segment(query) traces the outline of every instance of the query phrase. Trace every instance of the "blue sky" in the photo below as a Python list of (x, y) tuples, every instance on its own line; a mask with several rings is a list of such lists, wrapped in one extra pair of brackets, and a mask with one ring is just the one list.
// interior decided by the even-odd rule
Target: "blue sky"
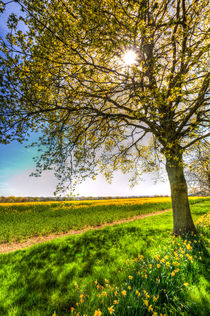
[[(0, 195), (9, 196), (9, 195), (22, 196), (52, 196), (56, 186), (56, 180), (52, 172), (45, 172), (40, 178), (29, 177), (29, 174), (33, 171), (35, 166), (32, 158), (36, 155), (36, 149), (26, 149), (24, 144), (20, 144), (16, 142), (12, 142), (10, 145), (4, 145), (0, 144)], [(102, 176), (97, 177), (96, 181), (90, 180), (85, 181), (83, 184), (79, 185), (75, 193), (76, 193), (82, 196), (120, 196), (143, 195), (170, 194), (169, 184), (167, 180), (165, 183), (161, 182), (154, 184), (153, 180), (153, 176), (148, 174), (144, 176), (143, 181), (132, 189), (129, 187), (128, 178), (127, 176), (117, 172), (114, 177), (112, 184), (108, 184)], [(7, 10), (0, 18), (0, 36), (4, 38), (7, 31), (6, 22), (9, 15), (12, 11), (19, 14), (18, 5), (14, 3), (7, 4)]]

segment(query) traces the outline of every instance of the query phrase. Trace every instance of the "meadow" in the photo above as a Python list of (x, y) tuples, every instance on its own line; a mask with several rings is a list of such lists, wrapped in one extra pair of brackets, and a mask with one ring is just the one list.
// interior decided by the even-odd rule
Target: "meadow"
[[(208, 242), (209, 215), (205, 215), (210, 210), (210, 199), (192, 199), (191, 204), (192, 215), (200, 233), (198, 236), (189, 236), (183, 239), (171, 237), (172, 225), (172, 211), (162, 214), (127, 223), (104, 228), (100, 230), (91, 230), (79, 235), (74, 235), (34, 246), (24, 250), (0, 255), (0, 315), (31, 315), (35, 316), (90, 315), (94, 316), (109, 315), (155, 315), (208, 315), (209, 290), (209, 273)], [(122, 202), (111, 207), (110, 214), (120, 207), (126, 218), (126, 208), (129, 217), (137, 214), (137, 207), (135, 203), (126, 203), (124, 211)], [(106, 205), (90, 206), (90, 210), (94, 214), (99, 213), (100, 222), (107, 221), (106, 212), (101, 212)], [(36, 211), (30, 211), (27, 205), (18, 205), (23, 208), (15, 213), (18, 217), (21, 213), (26, 216), (32, 212), (35, 217)], [(89, 207), (79, 205), (75, 212), (88, 212)], [(153, 208), (156, 203), (139, 204), (140, 211), (142, 205)], [(46, 223), (48, 220), (49, 206), (45, 204), (46, 210), (39, 213), (47, 212)], [(2, 206), (3, 210), (8, 207), (15, 212), (15, 206)], [(21, 221), (12, 224), (17, 227), (17, 234), (19, 239), (18, 225)], [(92, 214), (87, 217), (87, 226)], [(16, 239), (14, 229), (12, 238)], [(147, 209), (142, 207), (142, 211), (147, 212)], [(109, 208), (107, 203), (107, 214)]]
[[(54, 233), (68, 232), (70, 230), (78, 230), (87, 227), (100, 225), (104, 223), (110, 223), (118, 220), (127, 219), (136, 216), (171, 208), (171, 202), (169, 197), (163, 197), (159, 198), (146, 198), (101, 200), (83, 201), (61, 202), (43, 202), (9, 203), (0, 203), (0, 242), (24, 241), (33, 236), (40, 236), (47, 235)], [(189, 202), (192, 204), (200, 201), (204, 198), (191, 198)]]

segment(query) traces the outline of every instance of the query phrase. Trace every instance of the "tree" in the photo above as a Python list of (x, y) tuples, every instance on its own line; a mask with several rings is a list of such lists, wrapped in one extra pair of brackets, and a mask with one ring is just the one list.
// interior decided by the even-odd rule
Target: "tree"
[(210, 163), (209, 159), (210, 155), (210, 148), (208, 140), (205, 139), (200, 142), (199, 142), (191, 153), (190, 157), (188, 159), (188, 163), (186, 175), (187, 181), (188, 181), (191, 193), (198, 193), (204, 195), (210, 195)]
[[(47, 169), (53, 169), (60, 180), (59, 190), (63, 188), (63, 184), (73, 178), (79, 180), (86, 176), (93, 176), (102, 171), (108, 179), (114, 170), (120, 169), (124, 172), (133, 172), (134, 180), (142, 170), (155, 168), (160, 160), (164, 159), (171, 187), (174, 227), (173, 232), (177, 234), (195, 230), (189, 207), (187, 187), (183, 170), (183, 153), (200, 140), (208, 137), (208, 95), (209, 77), (207, 61), (209, 44), (207, 44), (209, 3), (205, 0), (159, 0), (155, 1), (143, 0), (138, 1), (112, 0), (42, 0), (16, 0), (23, 12), (22, 16), (9, 15), (8, 24), (10, 30), (6, 40), (1, 40), (2, 51), (1, 56), (1, 127), (0, 142), (7, 143), (15, 139), (21, 142), (33, 131), (42, 133), (38, 143), (42, 152), (41, 158), (37, 160), (37, 174)], [(19, 22), (26, 26), (18, 29)]]

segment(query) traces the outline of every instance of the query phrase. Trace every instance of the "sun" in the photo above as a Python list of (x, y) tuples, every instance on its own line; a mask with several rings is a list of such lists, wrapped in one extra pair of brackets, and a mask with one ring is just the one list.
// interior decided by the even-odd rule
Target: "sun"
[(130, 50), (126, 52), (125, 53), (122, 58), (124, 63), (129, 66), (130, 65), (134, 64), (136, 61), (137, 57), (136, 53), (132, 50)]

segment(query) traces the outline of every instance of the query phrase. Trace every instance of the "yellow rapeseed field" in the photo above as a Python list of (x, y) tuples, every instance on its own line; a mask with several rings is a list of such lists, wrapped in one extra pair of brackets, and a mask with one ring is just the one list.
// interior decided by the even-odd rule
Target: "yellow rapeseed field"
[[(87, 200), (65, 201), (60, 201), (38, 202), (30, 202), (0, 203), (0, 206), (6, 206), (23, 205), (27, 206), (42, 205), (48, 205), (57, 204), (60, 206), (77, 206), (79, 207), (105, 205), (103, 206), (112, 205), (128, 205), (137, 204), (156, 203), (170, 202), (172, 197), (143, 197), (141, 198), (119, 198), (113, 199), (91, 200)], [(210, 198), (208, 197), (190, 197), (190, 200), (193, 200), (201, 198)]]

